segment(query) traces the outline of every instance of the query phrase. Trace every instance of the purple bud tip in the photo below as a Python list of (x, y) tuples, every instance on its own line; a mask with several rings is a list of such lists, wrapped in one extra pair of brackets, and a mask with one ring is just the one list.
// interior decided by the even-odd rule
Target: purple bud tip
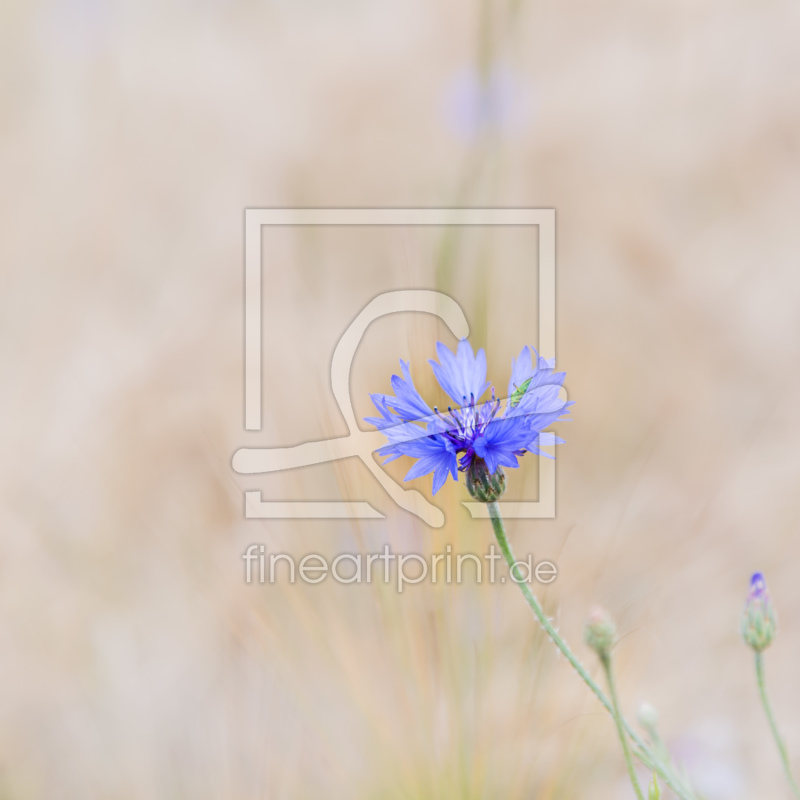
[(758, 571), (751, 576), (750, 592), (751, 597), (757, 598), (763, 596), (766, 592), (766, 583), (763, 574)]

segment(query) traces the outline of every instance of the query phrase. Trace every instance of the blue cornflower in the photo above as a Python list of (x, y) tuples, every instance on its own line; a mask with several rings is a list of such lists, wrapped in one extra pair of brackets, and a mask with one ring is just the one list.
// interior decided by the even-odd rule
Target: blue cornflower
[(741, 632), (746, 643), (757, 652), (760, 652), (770, 645), (777, 632), (777, 616), (774, 605), (772, 604), (763, 574), (758, 571), (752, 575), (749, 594), (746, 601), (741, 623)]
[(543, 446), (561, 444), (563, 440), (543, 430), (563, 416), (571, 404), (558, 397), (566, 373), (554, 373), (554, 361), (548, 361), (526, 346), (512, 363), (512, 371), (505, 403), (496, 397), (492, 386), (490, 399), (481, 399), (491, 386), (486, 379), (487, 365), (483, 348), (475, 355), (467, 339), (460, 341), (455, 354), (441, 343), (437, 344), (438, 363), (430, 360), (437, 382), (457, 405), (444, 413), (428, 405), (414, 386), (408, 363), (401, 361), (402, 378), (394, 374), (391, 383), (394, 395), (372, 394), (371, 398), (380, 415), (365, 420), (383, 432), (389, 443), (377, 451), (388, 462), (405, 455), (418, 459), (404, 478), (410, 480), (433, 472), (433, 493), (438, 492), (450, 474), (456, 481), (458, 471), (474, 470), (476, 465), (484, 466), (489, 475), (502, 474), (502, 467), (518, 467), (517, 458), (528, 451), (552, 457), (539, 449)]

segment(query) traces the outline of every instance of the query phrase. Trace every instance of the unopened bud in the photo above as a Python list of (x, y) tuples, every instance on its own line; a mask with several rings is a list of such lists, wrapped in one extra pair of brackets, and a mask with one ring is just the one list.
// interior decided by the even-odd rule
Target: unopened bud
[(765, 579), (761, 573), (755, 573), (751, 579), (750, 591), (746, 600), (741, 622), (741, 631), (745, 642), (756, 652), (760, 652), (770, 645), (777, 631), (777, 616), (767, 591)]
[(640, 704), (637, 714), (638, 720), (642, 727), (649, 732), (654, 731), (658, 728), (659, 716), (657, 709), (649, 703), (644, 702)]
[(613, 645), (616, 627), (609, 613), (601, 607), (595, 606), (590, 612), (584, 631), (584, 637), (586, 642), (598, 655), (602, 659), (607, 658)]
[(474, 455), (466, 472), (466, 485), (471, 496), (480, 502), (487, 503), (495, 502), (504, 494), (506, 486), (505, 472), (498, 464), (496, 471), (492, 474), (484, 460)]

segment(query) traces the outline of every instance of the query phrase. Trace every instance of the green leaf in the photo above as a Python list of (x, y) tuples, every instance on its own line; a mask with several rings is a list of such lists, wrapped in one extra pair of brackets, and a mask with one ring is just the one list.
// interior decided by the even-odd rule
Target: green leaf
[(654, 772), (652, 783), (648, 790), (648, 800), (660, 800), (661, 796), (661, 792), (656, 779), (656, 775)]

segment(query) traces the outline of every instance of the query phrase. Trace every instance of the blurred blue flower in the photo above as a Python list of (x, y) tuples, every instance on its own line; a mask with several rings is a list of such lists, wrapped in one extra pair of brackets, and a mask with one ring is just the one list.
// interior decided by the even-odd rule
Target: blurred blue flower
[(750, 590), (747, 597), (741, 623), (741, 632), (746, 643), (756, 651), (760, 652), (770, 645), (777, 632), (777, 616), (775, 608), (771, 601), (763, 573), (757, 572), (752, 575), (750, 586)]
[(553, 457), (539, 449), (543, 446), (561, 444), (563, 440), (543, 430), (563, 416), (572, 404), (559, 397), (565, 374), (554, 372), (554, 360), (548, 361), (526, 346), (512, 363), (512, 371), (505, 403), (496, 398), (493, 386), (490, 399), (480, 400), (490, 386), (486, 378), (487, 367), (485, 353), (481, 348), (476, 355), (467, 340), (461, 340), (455, 354), (441, 343), (437, 344), (438, 362), (430, 361), (435, 377), (442, 388), (458, 405), (443, 413), (427, 404), (414, 386), (408, 363), (401, 361), (402, 378), (394, 374), (390, 382), (395, 395), (372, 394), (371, 398), (380, 415), (364, 419), (384, 433), (389, 443), (377, 451), (388, 462), (405, 455), (418, 459), (405, 477), (407, 481), (433, 472), (433, 494), (441, 488), (450, 474), (457, 481), (457, 470), (466, 471), (475, 459), (481, 459), (493, 476), (500, 467), (518, 467), (517, 458), (529, 452)]
[(473, 68), (465, 69), (456, 74), (447, 87), (444, 100), (444, 110), (450, 128), (460, 137), (468, 141), (472, 141), (488, 130), (506, 132), (510, 130), (525, 127), (529, 117), (526, 100), (512, 71), (506, 66), (495, 64), (486, 72)]
[(751, 576), (749, 598), (754, 600), (763, 598), (767, 593), (766, 580), (761, 572), (756, 572)]
[(42, 33), (48, 37), (48, 47), (51, 42), (71, 56), (77, 56), (81, 58), (93, 57), (113, 45), (114, 36), (118, 31), (119, 10), (115, 4), (97, 0), (52, 0), (40, 6)]

